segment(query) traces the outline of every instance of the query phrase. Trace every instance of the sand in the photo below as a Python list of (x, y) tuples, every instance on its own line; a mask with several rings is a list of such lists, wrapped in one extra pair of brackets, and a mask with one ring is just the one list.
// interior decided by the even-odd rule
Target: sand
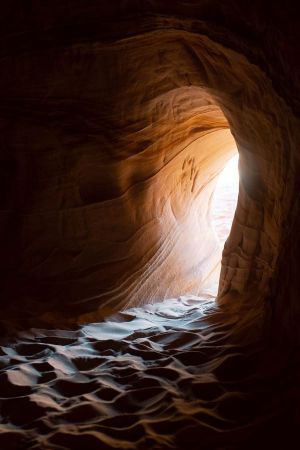
[[(298, 437), (290, 430), (292, 410), (290, 396), (286, 391), (288, 384), (281, 372), (277, 351), (261, 348), (256, 342), (253, 347), (229, 344), (232, 324), (216, 306), (212, 291), (207, 291), (200, 297), (189, 295), (139, 307), (131, 308), (116, 314), (99, 323), (91, 323), (72, 330), (36, 329), (20, 332), (16, 338), (3, 340), (0, 350), (0, 450), (29, 449), (43, 450), (58, 449), (102, 450), (109, 449), (197, 449), (242, 450), (283, 448), (289, 441)], [(214, 199), (213, 219), (216, 233), (222, 246), (229, 232), (236, 204), (237, 186), (229, 177), (221, 177)]]
[(74, 330), (51, 330), (33, 329), (21, 333), (17, 338), (1, 343), (0, 404), (1, 421), (0, 449), (82, 449), (86, 450), (119, 449), (251, 449), (267, 442), (277, 419), (283, 395), (275, 395), (278, 378), (261, 369), (269, 366), (263, 352), (223, 344), (228, 332), (228, 326), (215, 323), (212, 317), (217, 314), (213, 300), (208, 293), (201, 298), (183, 297), (128, 310), (111, 317), (104, 322), (86, 325)]
[[(250, 351), (228, 343), (231, 326), (227, 319), (223, 321), (215, 303), (216, 286), (212, 286), (210, 291), (203, 292), (201, 297), (190, 295), (140, 307), (131, 308), (116, 314), (99, 323), (91, 323), (74, 330), (32, 329), (19, 333), (16, 339), (4, 342), (1, 348), (0, 400), (1, 408), (0, 449), (92, 449), (217, 449), (221, 450), (244, 449), (260, 446), (269, 441), (268, 433), (282, 408), (277, 398), (274, 403), (274, 377), (265, 369), (261, 350)], [(222, 247), (230, 230), (236, 204), (238, 189), (238, 179), (234, 180), (225, 171), (220, 177), (214, 197), (212, 219), (219, 242)], [(237, 166), (237, 157), (229, 163), (229, 169)], [(254, 371), (262, 365), (264, 369), (259, 371), (259, 377)]]

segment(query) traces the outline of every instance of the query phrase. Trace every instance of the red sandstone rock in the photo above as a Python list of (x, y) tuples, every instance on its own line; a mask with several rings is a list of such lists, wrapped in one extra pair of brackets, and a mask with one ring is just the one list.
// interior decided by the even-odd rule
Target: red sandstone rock
[[(35, 7), (34, 12), (25, 9), (17, 2), (3, 6), (3, 17), (6, 23), (1, 32), (2, 69), (0, 73), (3, 205), (1, 215), (2, 257), (2, 309), (5, 316), (23, 319), (32, 315), (51, 321), (70, 318), (84, 320), (94, 319), (124, 306), (175, 296), (188, 292), (197, 293), (206, 286), (218, 261), (218, 247), (209, 229), (207, 211), (216, 176), (230, 156), (234, 137), (240, 153), (240, 194), (232, 231), (224, 249), (218, 303), (243, 312), (253, 307), (259, 317), (265, 308), (264, 298), (271, 295), (273, 308), (286, 328), (297, 309), (299, 242), (290, 238), (298, 225), (298, 169), (299, 125), (296, 113), (299, 103), (292, 49), (298, 33), (289, 14), (276, 7), (267, 13), (259, 1), (245, 7), (235, 2), (155, 2), (91, 2), (88, 6), (76, 1)], [(281, 278), (284, 290), (291, 289), (286, 302), (273, 275)], [(288, 259), (293, 262), (293, 269), (284, 262)]]

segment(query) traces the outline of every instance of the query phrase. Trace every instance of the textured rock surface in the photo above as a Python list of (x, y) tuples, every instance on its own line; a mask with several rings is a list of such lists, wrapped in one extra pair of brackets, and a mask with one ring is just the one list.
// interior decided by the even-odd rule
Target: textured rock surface
[[(15, 338), (0, 338), (0, 448), (32, 449), (125, 448), (132, 449), (222, 449), (230, 450), (296, 448), (299, 441), (299, 291), (300, 242), (299, 175), (299, 23), (293, 2), (250, 2), (210, 0), (181, 1), (135, 0), (11, 0), (1, 2), (0, 55), (2, 64), (0, 74), (0, 155), (1, 321), (5, 331), (15, 332), (13, 324), (27, 328)], [(224, 248), (217, 304), (189, 296), (115, 313), (124, 307), (202, 291), (213, 281), (221, 254), (209, 225), (211, 198), (217, 176), (237, 145), (240, 157), (240, 192), (232, 230)], [(70, 330), (56, 329), (77, 321), (90, 323)]]
[(5, 316), (21, 317), (38, 316), (51, 321), (68, 315), (85, 321), (126, 305), (192, 292), (197, 293), (207, 285), (218, 260), (218, 247), (210, 233), (206, 216), (216, 175), (231, 155), (234, 137), (240, 153), (240, 194), (232, 231), (224, 249), (219, 295), (220, 305), (262, 317), (265, 310), (273, 309), (273, 316), (285, 329), (290, 328), (298, 309), (298, 275), (300, 244), (295, 236), (299, 218), (298, 191), (299, 152), (299, 92), (297, 88), (297, 27), (292, 20), (293, 11), (274, 6), (270, 12), (258, 1), (242, 7), (237, 1), (219, 2), (98, 2), (62, 1), (54, 4), (10, 2), (3, 6), (0, 52), (3, 68), (0, 75), (2, 159), (2, 182), (1, 236), (2, 244), (1, 299)]

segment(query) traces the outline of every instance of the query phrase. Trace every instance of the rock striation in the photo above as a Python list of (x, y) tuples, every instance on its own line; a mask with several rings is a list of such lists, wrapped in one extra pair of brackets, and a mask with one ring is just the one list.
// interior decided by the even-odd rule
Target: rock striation
[(0, 79), (2, 148), (1, 153), (1, 306), (4, 317), (29, 322), (92, 321), (127, 306), (151, 302), (188, 293), (198, 294), (213, 281), (221, 254), (209, 224), (210, 201), (217, 177), (237, 145), (240, 157), (240, 192), (232, 230), (224, 248), (218, 298), (219, 305), (241, 317), (263, 318), (271, 316), (287, 335), (291, 326), (296, 328), (298, 280), (297, 270), (300, 253), (296, 230), (300, 219), (298, 201), (299, 142), (299, 91), (295, 64), (297, 28), (292, 19), (292, 6), (284, 12), (275, 6), (270, 13), (258, 0), (245, 7), (236, 2), (199, 2), (117, 1), (112, 3), (91, 1), (87, 6), (77, 1), (30, 4), (27, 9), (18, 1), (4, 3), (0, 50), (2, 65)]
[[(299, 439), (299, 325), (300, 208), (299, 197), (300, 149), (299, 28), (296, 2), (241, 2), (237, 0), (116, 0), (108, 2), (97, 0), (5, 0), (1, 2), (0, 29), (0, 240), (0, 312), (0, 447), (22, 449), (177, 449), (198, 448), (237, 450), (295, 448)], [(222, 254), (210, 223), (212, 196), (218, 176), (237, 148), (239, 155), (239, 196), (233, 224)], [(215, 303), (207, 290), (213, 282), (219, 285)]]

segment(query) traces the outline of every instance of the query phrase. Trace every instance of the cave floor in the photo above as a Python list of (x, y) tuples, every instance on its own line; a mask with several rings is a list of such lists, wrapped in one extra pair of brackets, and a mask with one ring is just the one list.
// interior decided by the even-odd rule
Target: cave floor
[(184, 297), (176, 300), (172, 299), (159, 304), (130, 309), (114, 316), (105, 322), (83, 326), (75, 330), (49, 330), (33, 329), (19, 334), (18, 338), (2, 343), (0, 351), (1, 370), (0, 379), (0, 449), (7, 449), (154, 449), (226, 449), (281, 448), (296, 437), (290, 429), (292, 412), (291, 403), (285, 389), (288, 383), (284, 375), (279, 376), (261, 368), (266, 366), (267, 351), (226, 344), (224, 340), (229, 327), (215, 320), (215, 302), (208, 298)]

